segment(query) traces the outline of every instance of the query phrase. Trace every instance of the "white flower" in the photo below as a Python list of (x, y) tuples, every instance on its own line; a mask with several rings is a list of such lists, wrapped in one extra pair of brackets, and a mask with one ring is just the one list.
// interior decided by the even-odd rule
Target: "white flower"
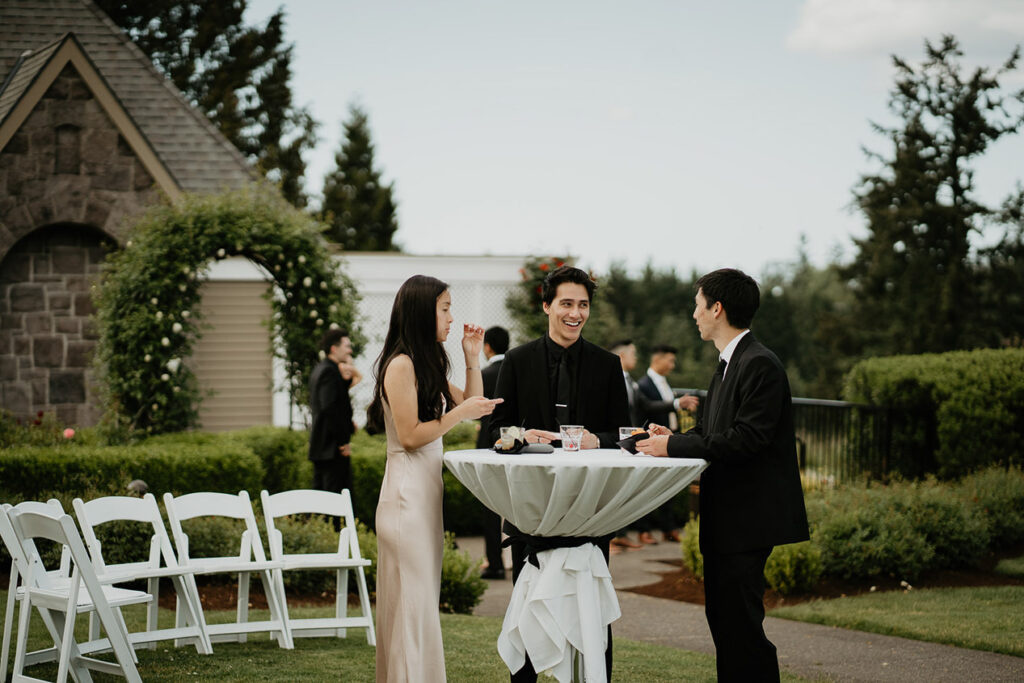
[(317, 301), (315, 297), (309, 297), (307, 301), (308, 305), (315, 305)]
[(182, 272), (187, 275), (191, 273), (191, 268), (187, 265), (182, 267)]
[(293, 262), (289, 260), (289, 261), (286, 262), (286, 266), (289, 268), (292, 268), (293, 266)]
[(166, 366), (170, 371), (176, 373), (180, 366), (181, 362), (180, 358), (172, 358), (167, 362)]
[(180, 387), (176, 385), (172, 387), (174, 393), (178, 393), (180, 391)]
[(224, 258), (226, 254), (226, 253), (225, 249), (221, 248), (217, 250), (216, 254), (218, 258)]
[(337, 311), (337, 305), (335, 304), (330, 304), (328, 308), (329, 312), (333, 313)]
[(150, 408), (154, 411), (156, 411), (160, 408), (159, 407), (157, 403), (153, 403)]
[(319, 350), (321, 351), (318, 351), (318, 356), (320, 360), (323, 360), (325, 357), (326, 359), (326, 354), (323, 350)]
[(322, 326), (323, 324), (323, 320), (318, 318), (316, 321), (316, 325), (318, 326)]
[(181, 312), (181, 317), (184, 319), (188, 319), (190, 316), (190, 312), (187, 310), (185, 310)]
[(306, 263), (306, 259), (304, 255), (300, 255), (298, 258), (298, 262), (301, 264), (305, 264)]
[(329, 325), (329, 329), (333, 329), (332, 330), (336, 329), (340, 329), (340, 327), (337, 323), (333, 322)]
[(175, 322), (172, 327), (172, 331), (175, 333), (179, 333), (183, 330), (181, 323), (177, 322)]
[(309, 312), (309, 317), (312, 318), (317, 318), (318, 316), (318, 312), (314, 309)]
[(276, 272), (280, 272), (281, 270), (281, 269), (280, 265), (275, 265), (274, 267), (274, 271)]
[(156, 305), (159, 303), (157, 298), (153, 297), (150, 301), (152, 305)]
[(307, 276), (303, 280), (303, 286), (308, 287), (312, 286), (312, 278)]
[(132, 240), (128, 240), (126, 243), (126, 247), (130, 248), (131, 247), (133, 246), (133, 242)]
[(144, 360), (145, 362), (149, 362), (152, 358), (150, 354), (145, 354), (144, 356)]
[(328, 287), (326, 282), (325, 281), (321, 281), (320, 284), (320, 288), (323, 290), (327, 290)]
[(155, 315), (157, 320), (161, 320), (163, 317), (163, 312), (161, 311), (157, 311)]
[(178, 285), (179, 291), (184, 292), (187, 290), (187, 285), (183, 283)]
[(170, 378), (169, 374), (165, 373), (164, 372), (161, 376), (161, 380), (167, 382)]
[(170, 345), (170, 341), (167, 337), (163, 337), (161, 340), (161, 345), (165, 347), (167, 347)]

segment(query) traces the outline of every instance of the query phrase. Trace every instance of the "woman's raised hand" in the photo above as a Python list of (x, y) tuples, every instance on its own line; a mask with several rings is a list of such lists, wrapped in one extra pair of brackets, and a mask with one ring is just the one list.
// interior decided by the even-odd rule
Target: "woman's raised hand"
[(475, 360), (478, 367), (479, 365), (479, 356), (482, 351), (483, 345), (483, 340), (485, 331), (483, 327), (471, 324), (464, 324), (464, 335), (462, 341), (462, 345), (467, 361), (467, 365), (472, 365)]
[(503, 402), (503, 398), (489, 399), (480, 396), (474, 396), (465, 399), (458, 407), (464, 411), (463, 419), (478, 419), (483, 416), (491, 414), (497, 405)]

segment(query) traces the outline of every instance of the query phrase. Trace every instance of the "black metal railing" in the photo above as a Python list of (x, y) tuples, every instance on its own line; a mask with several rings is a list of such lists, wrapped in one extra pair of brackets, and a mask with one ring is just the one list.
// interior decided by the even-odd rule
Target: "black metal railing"
[[(793, 397), (793, 417), (801, 475), (806, 488), (827, 488), (842, 483), (863, 479), (886, 481), (896, 474), (909, 478), (919, 478), (929, 471), (929, 439), (919, 440), (919, 447), (914, 447), (896, 434), (907, 434), (909, 425), (913, 424), (920, 435), (934, 434), (934, 426), (927, 423), (927, 419), (909, 415), (887, 408), (840, 401)], [(677, 389), (676, 394), (698, 394), (703, 400), (707, 391), (690, 389)]]

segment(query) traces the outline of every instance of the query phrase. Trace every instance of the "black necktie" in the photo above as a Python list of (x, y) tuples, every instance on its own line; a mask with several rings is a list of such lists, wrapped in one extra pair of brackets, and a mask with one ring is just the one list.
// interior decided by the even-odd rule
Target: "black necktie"
[(722, 358), (711, 381), (709, 392), (709, 399), (706, 414), (706, 426), (705, 433), (709, 433), (713, 426), (713, 420), (717, 405), (720, 400), (720, 391), (724, 377), (724, 374), (727, 364)]
[(569, 405), (571, 397), (571, 382), (568, 361), (568, 352), (566, 351), (561, 354), (557, 368), (557, 373), (555, 403), (555, 408), (556, 420), (559, 426), (571, 424), (570, 419)]

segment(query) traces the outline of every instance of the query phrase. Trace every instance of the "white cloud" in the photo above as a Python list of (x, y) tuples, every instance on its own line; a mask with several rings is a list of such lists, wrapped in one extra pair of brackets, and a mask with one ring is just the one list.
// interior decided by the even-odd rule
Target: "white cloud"
[(976, 41), (996, 42), (1000, 53), (1024, 35), (1024, 3), (1019, 0), (806, 0), (800, 10), (797, 25), (786, 39), (786, 46), (793, 51), (823, 54), (870, 54), (887, 55), (894, 52), (918, 51), (926, 38), (936, 42), (942, 33), (953, 33), (963, 44)]

